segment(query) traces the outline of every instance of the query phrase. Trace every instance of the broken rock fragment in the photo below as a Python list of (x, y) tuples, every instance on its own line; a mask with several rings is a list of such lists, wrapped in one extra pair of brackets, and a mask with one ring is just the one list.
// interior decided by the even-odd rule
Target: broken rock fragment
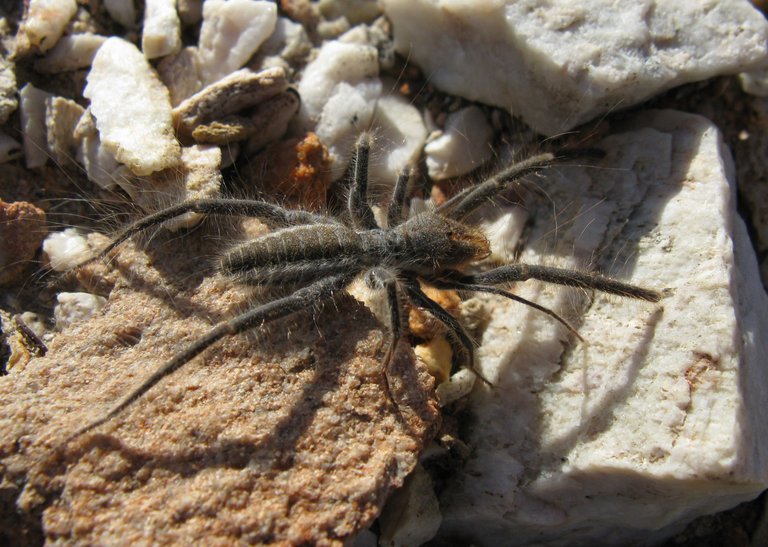
[(196, 126), (208, 122), (215, 121), (268, 100), (287, 89), (288, 84), (285, 72), (282, 68), (270, 68), (257, 73), (247, 69), (241, 69), (207, 87), (185, 100), (173, 110), (173, 120), (181, 139), (190, 139)]
[(41, 52), (47, 51), (53, 47), (61, 37), (66, 26), (75, 14), (77, 10), (77, 4), (75, 0), (30, 0), (25, 4), (26, 9), (24, 18), (19, 28), (16, 39), (16, 56), (24, 56), (33, 48)]
[(63, 37), (45, 56), (35, 62), (35, 70), (42, 73), (57, 73), (70, 71), (90, 66), (97, 51), (106, 40), (106, 37), (90, 33), (83, 33)]
[(22, 275), (33, 258), (47, 232), (45, 212), (31, 203), (25, 202), (6, 203), (0, 200), (0, 286), (13, 284), (22, 281)]
[(89, 74), (84, 96), (92, 101), (90, 107), (96, 122), (102, 144), (121, 162), (137, 175), (146, 175), (178, 164), (180, 157), (180, 148), (173, 131), (169, 93), (140, 51), (132, 44), (120, 38), (112, 37), (107, 40), (98, 51)]

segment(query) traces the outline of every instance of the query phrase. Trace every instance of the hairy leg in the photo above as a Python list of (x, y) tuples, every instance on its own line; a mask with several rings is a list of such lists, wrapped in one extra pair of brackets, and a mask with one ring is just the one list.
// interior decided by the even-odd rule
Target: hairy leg
[(410, 166), (406, 166), (398, 177), (395, 185), (391, 202), (388, 210), (387, 227), (392, 228), (398, 225), (404, 220), (403, 216), (407, 197), (407, 189), (413, 170)]
[(383, 370), (386, 387), (391, 399), (394, 401), (388, 377), (388, 371), (389, 365), (395, 353), (396, 349), (405, 329), (403, 324), (404, 318), (403, 308), (400, 296), (400, 291), (397, 280), (391, 272), (381, 268), (377, 268), (369, 271), (368, 285), (375, 289), (384, 289), (386, 292), (389, 311), (390, 327), (390, 343), (383, 362)]
[(513, 164), (479, 185), (466, 189), (450, 199), (438, 208), (437, 212), (455, 220), (460, 220), (487, 201), (492, 199), (500, 192), (509, 187), (512, 183), (529, 174), (541, 171), (563, 160), (575, 158), (601, 158), (605, 153), (594, 149), (586, 149), (569, 152), (562, 151), (556, 155), (551, 153), (543, 153)]
[(353, 227), (357, 229), (378, 229), (379, 227), (374, 217), (373, 211), (368, 201), (368, 163), (372, 137), (367, 133), (363, 133), (358, 139), (355, 146), (354, 160), (353, 185), (350, 191), (348, 202), (348, 208)]
[(514, 264), (500, 267), (476, 275), (463, 275), (459, 281), (470, 284), (483, 285), (496, 285), (533, 279), (551, 283), (586, 289), (592, 289), (611, 294), (654, 302), (658, 302), (663, 295), (656, 291), (621, 282), (601, 275), (572, 270), (541, 266), (521, 264)]
[(449, 280), (442, 278), (431, 278), (425, 277), (425, 280), (437, 288), (444, 289), (449, 289), (472, 292), (481, 292), (499, 295), (530, 307), (548, 315), (563, 325), (580, 340), (584, 341), (575, 328), (557, 313), (545, 307), (503, 289), (496, 287), (458, 281)]
[(261, 326), (271, 321), (284, 317), (311, 306), (318, 302), (331, 297), (334, 292), (344, 289), (351, 280), (351, 276), (340, 275), (326, 278), (311, 285), (301, 288), (290, 295), (249, 310), (229, 320), (220, 323), (203, 336), (178, 353), (146, 379), (142, 384), (102, 417), (84, 426), (68, 438), (65, 444), (85, 433), (105, 423), (122, 412), (163, 379), (179, 369), (223, 337), (234, 335), (255, 327)]
[(123, 242), (136, 234), (186, 213), (192, 212), (210, 215), (231, 216), (243, 216), (259, 218), (273, 225), (291, 226), (303, 224), (332, 223), (338, 223), (335, 219), (303, 211), (288, 210), (276, 205), (262, 201), (254, 200), (228, 199), (208, 199), (185, 202), (162, 210), (141, 219), (125, 227), (108, 246), (101, 250), (95, 258), (102, 258)]
[(448, 328), (449, 336), (453, 351), (463, 355), (468, 368), (487, 384), (492, 385), (474, 366), (474, 347), (470, 336), (459, 322), (437, 303), (428, 297), (422, 290), (419, 285), (418, 280), (411, 278), (406, 283), (406, 291), (410, 298), (419, 306), (426, 310)]

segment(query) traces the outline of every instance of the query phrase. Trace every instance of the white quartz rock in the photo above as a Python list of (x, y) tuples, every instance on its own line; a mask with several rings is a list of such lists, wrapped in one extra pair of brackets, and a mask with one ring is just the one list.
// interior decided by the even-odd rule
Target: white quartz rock
[(169, 92), (140, 51), (132, 44), (120, 38), (114, 37), (108, 39), (98, 51), (87, 79), (84, 96), (91, 101), (91, 111), (96, 121), (102, 145), (115, 155), (116, 159), (127, 166), (137, 175), (144, 175), (177, 165), (180, 159), (180, 149), (173, 130)]
[(87, 259), (92, 255), (86, 237), (75, 228), (68, 228), (62, 231), (52, 233), (45, 238), (42, 245), (43, 250), (49, 260), (51, 268), (55, 271), (59, 272), (68, 271)]
[(145, 0), (144, 21), (142, 31), (142, 51), (147, 59), (153, 59), (177, 53), (181, 48), (181, 22), (176, 10), (176, 0)]
[(274, 3), (265, 1), (249, 0), (208, 0), (203, 5), (203, 20), (199, 41), (200, 75), (204, 86), (212, 83), (242, 67), (274, 31), (277, 19), (277, 11)]
[(40, 167), (46, 163), (48, 156), (45, 125), (46, 100), (52, 98), (52, 94), (41, 90), (30, 84), (26, 84), (19, 93), (20, 101), (21, 122), (24, 154), (26, 166), (30, 168)]
[(35, 70), (42, 73), (57, 73), (70, 71), (90, 66), (97, 51), (107, 38), (103, 36), (90, 33), (81, 33), (62, 37), (56, 45), (43, 57), (35, 62)]
[(377, 49), (366, 45), (330, 41), (323, 45), (314, 61), (307, 66), (298, 87), (302, 105), (298, 118), (304, 129), (313, 129), (327, 148), (333, 161), (333, 178), (340, 178), (351, 157), (353, 144), (360, 133), (370, 128), (382, 86), (378, 76)]
[(403, 97), (395, 95), (379, 98), (374, 115), (374, 129), (375, 143), (372, 155), (373, 159), (369, 165), (369, 175), (371, 182), (385, 184), (389, 188), (393, 187), (398, 177), (405, 167), (414, 163), (419, 158), (423, 144), (427, 136), (427, 131), (420, 112)]
[(80, 292), (74, 293), (62, 292), (57, 295), (57, 304), (54, 308), (54, 317), (56, 330), (60, 331), (75, 323), (83, 321), (93, 316), (106, 305), (106, 298), (88, 293)]
[(430, 177), (435, 180), (440, 180), (457, 176), (467, 173), (480, 166), (491, 157), (492, 151), (490, 143), (493, 131), (480, 108), (476, 106), (470, 106), (448, 115), (444, 131), (425, 146), (426, 163)]
[(46, 129), (47, 148), (54, 162), (61, 167), (67, 166), (73, 162), (81, 140), (75, 134), (75, 130), (85, 111), (82, 106), (71, 100), (61, 97), (53, 97), (46, 99), (45, 121)]
[[(479, 545), (646, 544), (666, 538), (696, 516), (723, 510), (754, 497), (768, 486), (768, 368), (768, 302), (745, 227), (735, 209), (732, 162), (715, 127), (702, 117), (671, 111), (650, 111), (638, 116), (601, 144), (609, 156), (596, 167), (557, 167), (540, 184), (548, 197), (530, 197), (526, 206), (533, 216), (521, 262), (573, 267), (595, 264), (603, 272), (642, 286), (670, 290), (658, 304), (528, 282), (514, 287), (519, 295), (549, 307), (572, 322), (587, 342), (579, 343), (558, 324), (535, 310), (495, 298), (491, 318), (478, 352), (480, 370), (495, 384), (492, 389), (478, 383), (469, 403), (475, 419), (468, 440), (473, 454), (440, 500), (444, 518), (441, 536)], [(564, 212), (553, 214), (553, 204)]]
[(550, 135), (563, 132), (606, 112), (636, 104), (664, 90), (685, 83), (765, 65), (768, 48), (768, 24), (762, 14), (744, 0), (662, 2), (650, 0), (629, 3), (610, 0), (554, 0), (544, 3), (534, 0), (383, 0), (384, 9), (393, 26), (396, 50), (420, 66), (437, 88), (466, 98), (506, 108), (540, 132)]
[(20, 27), (17, 39), (17, 50), (26, 50), (31, 46), (36, 48), (41, 52), (45, 52), (54, 46), (62, 36), (65, 28), (76, 12), (77, 4), (75, 0), (29, 0), (24, 19)]
[(135, 27), (137, 16), (134, 0), (104, 0), (104, 6), (111, 18), (126, 28), (130, 28)]

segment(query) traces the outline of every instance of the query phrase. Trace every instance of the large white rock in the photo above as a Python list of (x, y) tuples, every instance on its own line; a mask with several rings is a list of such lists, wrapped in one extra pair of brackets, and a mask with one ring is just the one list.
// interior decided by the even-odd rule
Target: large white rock
[(199, 48), (199, 68), (203, 86), (212, 83), (242, 67), (274, 31), (277, 19), (276, 5), (272, 2), (252, 0), (208, 0), (203, 5), (203, 23), (200, 31)]
[(636, 104), (661, 91), (683, 83), (705, 79), (715, 75), (735, 73), (768, 63), (768, 22), (747, 0), (705, 1), (695, 0), (671, 2), (644, 0), (629, 3), (610, 0), (554, 0), (544, 3), (534, 0), (383, 0), (385, 11), (393, 25), (396, 50), (420, 66), (433, 84), (450, 93), (508, 109), (540, 132), (550, 135), (563, 132), (606, 112)]
[[(480, 369), (496, 386), (477, 385), (471, 397), (470, 460), (440, 500), (444, 518), (440, 537), (480, 545), (630, 544), (661, 540), (698, 515), (720, 511), (757, 496), (768, 484), (768, 367), (768, 302), (744, 225), (736, 212), (731, 159), (714, 125), (700, 117), (669, 110), (644, 112), (602, 143), (609, 156), (596, 167), (556, 167), (540, 184), (549, 196), (528, 199), (533, 221), (521, 262), (584, 267), (596, 260), (601, 271), (643, 286), (671, 291), (658, 305), (529, 282), (515, 287), (518, 294), (554, 309), (572, 322), (587, 342), (579, 343), (559, 325), (537, 311), (497, 299), (479, 351)], [(564, 209), (553, 218), (552, 203)]]
[(178, 164), (180, 160), (180, 147), (173, 132), (170, 99), (169, 93), (143, 55), (134, 45), (120, 38), (112, 37), (107, 40), (97, 52), (87, 79), (87, 85), (83, 93), (91, 102), (90, 109), (96, 121), (102, 145), (137, 175), (146, 175)]

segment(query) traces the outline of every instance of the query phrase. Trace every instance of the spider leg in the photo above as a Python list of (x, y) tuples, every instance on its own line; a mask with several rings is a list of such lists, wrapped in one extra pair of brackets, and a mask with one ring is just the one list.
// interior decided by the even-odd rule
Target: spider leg
[(363, 133), (356, 142), (353, 164), (354, 162), (354, 168), (353, 175), (354, 183), (349, 195), (348, 204), (349, 213), (353, 226), (357, 229), (365, 229), (370, 230), (379, 228), (374, 216), (373, 211), (368, 201), (368, 163), (372, 138), (368, 133)]
[(369, 271), (370, 279), (369, 284), (374, 288), (382, 288), (386, 290), (388, 306), (390, 315), (390, 344), (383, 362), (384, 377), (387, 391), (393, 403), (394, 399), (388, 377), (388, 369), (404, 330), (403, 323), (404, 314), (397, 279), (389, 271), (379, 268)]
[(659, 292), (639, 287), (596, 274), (543, 266), (520, 264), (513, 264), (500, 267), (478, 274), (462, 276), (462, 282), (481, 285), (496, 285), (518, 281), (533, 279), (551, 283), (586, 289), (594, 289), (602, 292), (654, 302), (658, 302), (663, 295)]
[(346, 287), (352, 279), (348, 274), (329, 277), (302, 288), (290, 295), (249, 310), (229, 320), (221, 322), (207, 333), (178, 353), (153, 373), (138, 387), (102, 417), (84, 426), (66, 440), (64, 444), (105, 423), (122, 412), (163, 379), (176, 371), (223, 337), (237, 334), (312, 306), (315, 302), (331, 297), (333, 293)]
[(288, 210), (276, 205), (256, 200), (222, 199), (206, 199), (186, 202), (167, 208), (145, 217), (127, 226), (117, 235), (113, 241), (102, 250), (95, 257), (88, 259), (85, 263), (96, 258), (102, 258), (119, 245), (130, 237), (147, 229), (186, 213), (191, 212), (211, 215), (244, 216), (260, 218), (272, 224), (291, 226), (300, 224), (337, 223), (332, 218), (303, 211)]
[(570, 152), (562, 152), (557, 155), (550, 153), (543, 153), (516, 163), (498, 173), (486, 181), (477, 186), (467, 188), (437, 208), (436, 212), (453, 219), (460, 220), (471, 212), (519, 179), (529, 174), (538, 172), (562, 160), (577, 157), (601, 157), (605, 154), (598, 150), (590, 149)]
[(443, 308), (436, 302), (431, 299), (422, 291), (417, 280), (413, 278), (407, 281), (406, 290), (409, 296), (413, 299), (416, 304), (425, 309), (447, 327), (451, 335), (453, 349), (464, 355), (467, 368), (473, 372), (483, 381), (490, 386), (491, 382), (484, 377), (474, 366), (474, 350), (471, 338), (461, 324)]
[(398, 225), (404, 220), (403, 217), (407, 195), (407, 189), (413, 170), (411, 166), (406, 166), (399, 175), (394, 188), (391, 204), (388, 210), (387, 223), (387, 228), (392, 228)]
[(428, 282), (438, 288), (443, 289), (450, 289), (473, 292), (482, 292), (499, 295), (509, 299), (523, 304), (550, 316), (564, 326), (581, 341), (584, 342), (584, 340), (573, 326), (558, 314), (550, 309), (498, 287), (482, 285), (473, 283), (466, 283), (462, 281), (452, 281), (443, 279), (424, 277)]

